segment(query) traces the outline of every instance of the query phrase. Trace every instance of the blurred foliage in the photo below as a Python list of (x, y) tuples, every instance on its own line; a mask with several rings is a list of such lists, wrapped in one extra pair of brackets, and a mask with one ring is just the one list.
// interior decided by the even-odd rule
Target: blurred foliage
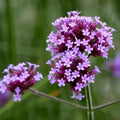
[[(27, 61), (32, 62), (36, 64), (40, 64), (40, 72), (44, 74), (44, 79), (40, 82), (36, 83), (35, 88), (46, 93), (50, 94), (58, 92), (60, 94), (53, 94), (56, 96), (62, 98), (66, 100), (80, 104), (85, 105), (85, 98), (80, 103), (79, 101), (70, 99), (71, 93), (68, 85), (66, 88), (58, 88), (57, 85), (50, 85), (47, 79), (47, 75), (50, 68), (46, 63), (47, 60), (50, 59), (50, 53), (46, 52), (46, 41), (47, 37), (52, 29), (54, 29), (51, 23), (55, 20), (61, 16), (66, 16), (67, 11), (75, 10), (82, 11), (81, 15), (92, 16), (100, 16), (102, 21), (104, 21), (110, 26), (116, 29), (116, 31), (114, 34), (114, 40), (115, 50), (109, 50), (109, 59), (114, 57), (116, 51), (120, 49), (120, 7), (119, 0), (58, 0), (1, 0), (0, 3), (0, 64), (0, 73), (11, 63), (25, 62)], [(87, 113), (79, 109), (74, 108), (67, 105), (61, 104), (45, 98), (34, 95), (28, 91), (26, 91), (22, 98), (21, 102), (13, 103), (12, 99), (4, 106), (0, 108), (0, 120), (45, 120), (87, 120)], [(103, 69), (104, 67), (103, 63), (107, 60), (104, 59), (99, 57), (100, 58), (91, 58), (93, 65), (99, 65), (101, 72), (101, 74), (97, 75), (95, 80), (95, 84), (91, 84), (92, 88), (93, 104), (96, 105), (101, 104), (120, 97), (120, 90), (119, 88), (120, 84), (120, 80), (116, 80), (111, 73), (107, 72)], [(120, 103), (112, 106), (99, 110), (95, 112), (95, 120), (120, 120), (120, 114), (119, 116), (120, 108)], [(0, 74), (0, 77), (2, 77), (2, 74)]]

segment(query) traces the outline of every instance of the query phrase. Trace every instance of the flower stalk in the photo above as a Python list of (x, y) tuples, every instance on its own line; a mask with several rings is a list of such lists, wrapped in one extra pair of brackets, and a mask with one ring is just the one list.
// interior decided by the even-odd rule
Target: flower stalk
[(115, 100), (108, 102), (104, 104), (99, 105), (94, 107), (93, 108), (94, 111), (104, 108), (105, 108), (114, 104), (119, 103), (120, 103), (120, 99), (116, 99), (118, 100)]
[(8, 45), (7, 43), (8, 47), (8, 53), (10, 62), (9, 60), (9, 62), (12, 63), (16, 63), (17, 61), (17, 52), (16, 45), (15, 32), (14, 27), (15, 29), (14, 25), (13, 12), (11, 3), (13, 3), (9, 0), (5, 0), (6, 10), (6, 16), (7, 30), (7, 36), (6, 34), (8, 41)]
[(85, 88), (86, 92), (86, 98), (88, 110), (87, 113), (88, 111), (88, 120), (94, 120), (94, 114), (92, 102), (92, 98), (91, 93), (90, 84), (88, 82), (88, 86)]
[(89, 105), (88, 109), (87, 107), (72, 103), (59, 98), (53, 97), (55, 96), (51, 96), (49, 95), (44, 93), (32, 88), (29, 88), (29, 92), (30, 91), (35, 94), (39, 96), (47, 97), (48, 98), (59, 102), (62, 103), (75, 107), (85, 110), (92, 113), (92, 114), (89, 114), (89, 116), (92, 115), (93, 118), (94, 116), (94, 111), (104, 108), (108, 107), (109, 106), (120, 102), (120, 99), (116, 100), (114, 100), (110, 102), (96, 106), (92, 106), (92, 100), (90, 88), (86, 88), (86, 92), (88, 91), (89, 91), (89, 95), (86, 93), (88, 95), (85, 97), (89, 97), (87, 99), (87, 101), (89, 101), (88, 105)]
[(62, 99), (54, 97), (55, 96), (51, 96), (42, 92), (39, 91), (31, 88), (29, 88), (29, 92), (30, 91), (35, 94), (39, 96), (43, 96), (58, 102), (62, 103), (75, 107), (79, 108), (83, 110), (87, 110), (87, 107), (80, 105), (72, 103)]

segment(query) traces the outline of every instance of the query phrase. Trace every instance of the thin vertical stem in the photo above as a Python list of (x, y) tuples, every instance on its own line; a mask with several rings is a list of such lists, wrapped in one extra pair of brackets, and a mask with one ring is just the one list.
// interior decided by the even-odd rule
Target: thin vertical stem
[(92, 98), (91, 93), (90, 84), (88, 82), (88, 86), (86, 88), (86, 98), (88, 110), (88, 114), (87, 112), (88, 116), (88, 120), (94, 120), (94, 114), (92, 102)]
[(6, 16), (7, 30), (7, 37), (8, 43), (7, 41), (8, 45), (8, 57), (9, 55), (8, 59), (10, 63), (16, 63), (17, 59), (16, 45), (15, 36), (14, 26), (13, 13), (11, 3), (13, 2), (10, 0), (5, 0), (6, 10)]

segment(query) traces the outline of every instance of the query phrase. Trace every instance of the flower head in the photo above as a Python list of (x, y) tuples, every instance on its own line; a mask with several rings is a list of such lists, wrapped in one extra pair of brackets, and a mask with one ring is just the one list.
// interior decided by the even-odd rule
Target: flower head
[(33, 64), (28, 62), (27, 64), (25, 63), (19, 63), (19, 64), (15, 66), (11, 64), (3, 71), (3, 73), (7, 73), (3, 78), (1, 82), (0, 80), (0, 92), (5, 93), (5, 91), (9, 91), (15, 94), (12, 96), (14, 97), (14, 101), (19, 101), (21, 100), (21, 96), (24, 92), (26, 90), (30, 87), (33, 86), (36, 81), (38, 81), (43, 78), (42, 74), (38, 72), (37, 73), (36, 75), (36, 70), (39, 66), (40, 65)]
[(116, 78), (120, 78), (120, 52), (119, 50), (116, 54), (116, 56), (111, 60), (108, 62), (107, 60), (105, 67), (107, 68), (105, 69), (111, 71)]
[[(48, 37), (47, 44), (48, 42), (48, 47), (45, 49), (51, 52), (52, 59), (47, 62), (48, 63), (49, 63), (51, 67), (51, 71), (49, 73), (49, 79), (52, 84), (57, 82), (59, 87), (64, 86), (66, 85), (64, 84), (69, 84), (72, 90), (73, 94), (72, 98), (75, 98), (80, 100), (84, 97), (81, 93), (82, 88), (86, 87), (88, 83), (94, 83), (94, 79), (96, 74), (100, 73), (99, 69), (96, 65), (94, 70), (90, 70), (91, 64), (89, 57), (92, 56), (96, 57), (99, 56), (106, 58), (108, 57), (108, 53), (109, 48), (114, 48), (113, 44), (112, 43), (112, 33), (114, 30), (113, 28), (107, 27), (105, 23), (101, 22), (99, 17), (91, 17), (79, 16), (80, 12), (74, 11), (70, 11), (72, 12), (68, 12), (68, 17), (61, 17), (51, 24), (56, 27), (57, 30), (55, 34), (53, 30)], [(53, 71), (54, 68), (54, 73)]]
[(8, 91), (3, 92), (5, 93), (0, 92), (0, 106), (6, 105), (4, 104), (9, 100), (10, 96), (10, 92)]

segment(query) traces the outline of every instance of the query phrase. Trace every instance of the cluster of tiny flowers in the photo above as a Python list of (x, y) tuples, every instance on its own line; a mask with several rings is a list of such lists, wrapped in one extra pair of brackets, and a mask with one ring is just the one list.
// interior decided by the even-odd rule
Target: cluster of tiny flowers
[(0, 107), (6, 104), (8, 101), (10, 97), (10, 92), (8, 91), (4, 92), (6, 93), (1, 93), (0, 91)]
[(114, 48), (112, 41), (113, 37), (112, 36), (112, 32), (115, 30), (111, 28), (106, 26), (106, 23), (101, 22), (99, 17), (91, 17), (79, 16), (80, 12), (74, 11), (70, 11), (72, 12), (68, 12), (68, 17), (61, 17), (51, 24), (57, 29), (56, 34), (53, 30), (48, 37), (47, 41), (48, 45), (46, 49), (46, 50), (51, 52), (51, 60), (48, 60), (47, 65), (48, 63), (51, 67), (51, 71), (49, 73), (48, 77), (50, 81), (51, 85), (52, 84), (57, 82), (59, 87), (64, 86), (68, 83), (72, 89), (73, 95), (71, 98), (75, 98), (79, 100), (81, 100), (84, 96), (81, 92), (82, 88), (86, 87), (88, 83), (94, 83), (94, 79), (96, 74), (100, 73), (100, 72), (97, 66), (92, 70), (90, 70), (91, 64), (90, 60), (89, 59), (90, 56), (101, 56), (107, 59), (109, 47), (110, 48)]
[(107, 61), (105, 66), (106, 68), (104, 69), (111, 71), (116, 78), (120, 78), (120, 50), (118, 53), (117, 51), (115, 58), (109, 61), (110, 62)]
[[(19, 64), (15, 66), (12, 64), (9, 65), (8, 68), (6, 68), (3, 72), (3, 73), (7, 73), (0, 82), (0, 92), (5, 93), (7, 91), (9, 91), (15, 94), (12, 96), (14, 97), (14, 101), (19, 101), (21, 100), (21, 96), (25, 90), (26, 90), (30, 87), (33, 86), (36, 81), (38, 81), (43, 78), (42, 74), (38, 72), (36, 74), (36, 70), (39, 66), (40, 65), (33, 64), (28, 62), (27, 64), (25, 63), (19, 63)], [(28, 67), (27, 65), (28, 63)]]

